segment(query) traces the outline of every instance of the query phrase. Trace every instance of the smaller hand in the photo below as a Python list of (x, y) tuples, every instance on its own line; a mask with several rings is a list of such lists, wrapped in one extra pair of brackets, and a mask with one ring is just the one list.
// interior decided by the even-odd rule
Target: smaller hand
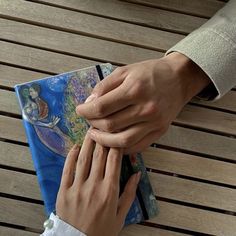
[(60, 189), (57, 197), (56, 210), (58, 216), (63, 220), (86, 234), (90, 236), (117, 236), (123, 226), (125, 218), (136, 194), (136, 190), (140, 177), (140, 172), (131, 176), (120, 198), (119, 197), (119, 180), (121, 168), (122, 156), (122, 150), (113, 148), (109, 149), (95, 143), (86, 135), (81, 151), (76, 144), (68, 154), (63, 172)]

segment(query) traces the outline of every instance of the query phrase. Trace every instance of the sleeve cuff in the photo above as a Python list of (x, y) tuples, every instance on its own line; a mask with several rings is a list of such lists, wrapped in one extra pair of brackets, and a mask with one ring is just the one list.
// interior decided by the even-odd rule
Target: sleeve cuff
[(46, 222), (45, 220), (46, 225), (45, 226), (45, 230), (43, 234), (40, 235), (42, 236), (86, 236), (86, 235), (74, 227), (65, 222), (58, 217), (58, 216), (53, 213), (51, 213), (50, 217)]
[(212, 83), (197, 96), (207, 100), (216, 100), (223, 96), (227, 92), (235, 85), (236, 77), (236, 45), (228, 36), (218, 32), (214, 29), (208, 28), (204, 28), (195, 31), (186, 37), (166, 52), (166, 55), (170, 53), (175, 51), (181, 53), (189, 58), (201, 68), (208, 76)]

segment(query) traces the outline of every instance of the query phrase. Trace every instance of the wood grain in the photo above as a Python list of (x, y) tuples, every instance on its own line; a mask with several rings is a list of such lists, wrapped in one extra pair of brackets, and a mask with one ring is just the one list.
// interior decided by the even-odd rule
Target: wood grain
[(46, 73), (48, 72), (55, 73), (60, 73), (90, 66), (100, 63), (100, 62), (70, 56), (57, 53), (29, 47), (24, 46), (6, 42), (0, 41), (0, 62), (8, 63), (11, 64), (32, 69), (40, 70)]
[(31, 2), (18, 0), (14, 0), (10, 1), (0, 1), (0, 15), (5, 18), (19, 20), (33, 24), (41, 25), (79, 34), (100, 38), (112, 41), (154, 49), (168, 48), (183, 38), (183, 35), (175, 34), (161, 30), (154, 29), (119, 21), (112, 20), (83, 13), (65, 10)]
[[(13, 88), (14, 86), (14, 85), (23, 83), (38, 79), (43, 78), (50, 76), (50, 74), (36, 72), (34, 71), (24, 69), (6, 65), (0, 64), (0, 79), (1, 83), (0, 85), (10, 88)], [(2, 58), (4, 61), (3, 57)]]
[(236, 102), (233, 101), (236, 101), (236, 92), (234, 91), (229, 91), (227, 94), (218, 100), (214, 101), (215, 102), (209, 101), (205, 101), (194, 98), (192, 101), (193, 103), (211, 107), (216, 108), (222, 109), (230, 111), (234, 113), (236, 112)]
[(186, 234), (178, 233), (167, 230), (152, 227), (137, 225), (130, 225), (126, 227), (125, 227), (119, 235), (120, 236), (156, 236), (186, 236)]
[(219, 1), (205, 0), (190, 0), (192, 1), (186, 0), (169, 0), (171, 1), (161, 0), (124, 0), (122, 1), (130, 2), (138, 4), (142, 4), (148, 6), (173, 11), (180, 12), (186, 14), (194, 15), (202, 17), (206, 17), (208, 18), (214, 15), (218, 10), (224, 6), (224, 3)]
[(201, 128), (205, 130), (214, 131), (216, 131), (220, 133), (230, 135), (235, 135), (236, 137), (236, 129), (232, 128), (236, 126), (236, 115), (234, 114), (230, 114), (220, 111), (215, 111), (208, 109), (200, 107), (196, 107), (188, 105), (186, 105), (182, 111), (179, 114), (175, 122), (179, 124), (186, 125), (196, 128)]
[[(33, 0), (36, 2), (55, 5), (53, 6), (63, 7), (68, 9), (75, 10), (101, 16), (102, 17), (106, 17), (132, 23), (160, 29), (170, 31), (182, 33), (189, 33), (203, 24), (206, 20), (198, 17), (190, 16), (181, 14), (174, 12), (164, 10), (157, 8), (152, 8), (128, 3), (115, 0), (98, 0), (94, 1), (72, 0), (67, 1), (65, 0), (57, 0), (59, 1), (51, 0)], [(114, 9), (119, 9), (115, 12)], [(214, 6), (219, 4), (214, 4)], [(206, 4), (203, 5), (206, 6)]]
[(236, 186), (236, 165), (231, 163), (224, 162), (196, 156), (162, 149), (158, 148), (149, 147), (143, 154), (145, 164), (148, 168), (168, 172), (200, 179), (205, 180)]
[(17, 200), (1, 197), (0, 198), (0, 221), (3, 222), (11, 224), (19, 225), (36, 229), (41, 229), (42, 231), (43, 225), (44, 220), (45, 222), (46, 217), (44, 211), (44, 207), (45, 206), (32, 203)]
[[(128, 64), (136, 62), (154, 58), (160, 57), (164, 54), (156, 51), (146, 49), (109, 41), (65, 32), (60, 31), (46, 28), (4, 19), (0, 19), (0, 28), (4, 29), (4, 34), (0, 36), (2, 39), (14, 41), (20, 43), (31, 45), (44, 48), (50, 50), (54, 50), (63, 53), (74, 55), (78, 57), (82, 57), (87, 58), (93, 60), (103, 61), (107, 62), (107, 61), (118, 64)], [(166, 50), (167, 48), (162, 49)]]
[(16, 144), (9, 143), (0, 141), (0, 164), (5, 166), (23, 169), (29, 171), (34, 171), (33, 163), (32, 162), (30, 153), (28, 147)]
[(202, 210), (195, 208), (187, 207), (175, 204), (159, 201), (160, 212), (158, 216), (150, 221), (151, 222), (164, 225), (190, 230), (207, 234), (223, 236), (227, 235), (228, 236), (234, 236), (236, 231), (235, 217), (233, 216), (223, 214), (219, 213)]
[(23, 230), (13, 228), (3, 227), (5, 226), (0, 226), (0, 235), (5, 236), (37, 236), (40, 234), (36, 233), (35, 233)]
[(1, 169), (0, 174), (0, 192), (3, 193), (29, 198), (38, 200), (42, 200), (36, 175), (22, 173), (20, 172), (13, 171)]
[(183, 150), (192, 152), (196, 152), (205, 156), (209, 155), (213, 157), (222, 157), (226, 159), (236, 161), (236, 138), (225, 137), (200, 131), (179, 127), (174, 126), (170, 126), (170, 127), (166, 134), (156, 141), (156, 143), (161, 144), (166, 146)]

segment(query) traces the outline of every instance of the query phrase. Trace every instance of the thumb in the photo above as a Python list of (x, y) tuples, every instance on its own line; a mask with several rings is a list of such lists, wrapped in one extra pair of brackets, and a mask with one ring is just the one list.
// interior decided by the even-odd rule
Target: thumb
[(117, 215), (118, 217), (119, 222), (123, 225), (125, 218), (135, 198), (136, 194), (137, 187), (142, 173), (139, 170), (139, 172), (131, 176), (126, 185), (124, 191), (121, 196), (119, 200), (118, 211)]
[(125, 70), (121, 67), (116, 69), (113, 72), (101, 81), (95, 86), (92, 92), (92, 96), (94, 96), (95, 95), (97, 97), (101, 96), (105, 94), (119, 86), (124, 80), (125, 76), (124, 77), (124, 72)]

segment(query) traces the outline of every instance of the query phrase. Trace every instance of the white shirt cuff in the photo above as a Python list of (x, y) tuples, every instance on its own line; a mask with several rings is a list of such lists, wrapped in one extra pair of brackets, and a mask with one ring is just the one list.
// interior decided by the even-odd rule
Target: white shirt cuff
[(74, 227), (70, 225), (62, 220), (57, 216), (53, 213), (52, 214), (51, 212), (50, 217), (47, 221), (44, 233), (40, 235), (43, 236), (86, 236), (86, 235)]

